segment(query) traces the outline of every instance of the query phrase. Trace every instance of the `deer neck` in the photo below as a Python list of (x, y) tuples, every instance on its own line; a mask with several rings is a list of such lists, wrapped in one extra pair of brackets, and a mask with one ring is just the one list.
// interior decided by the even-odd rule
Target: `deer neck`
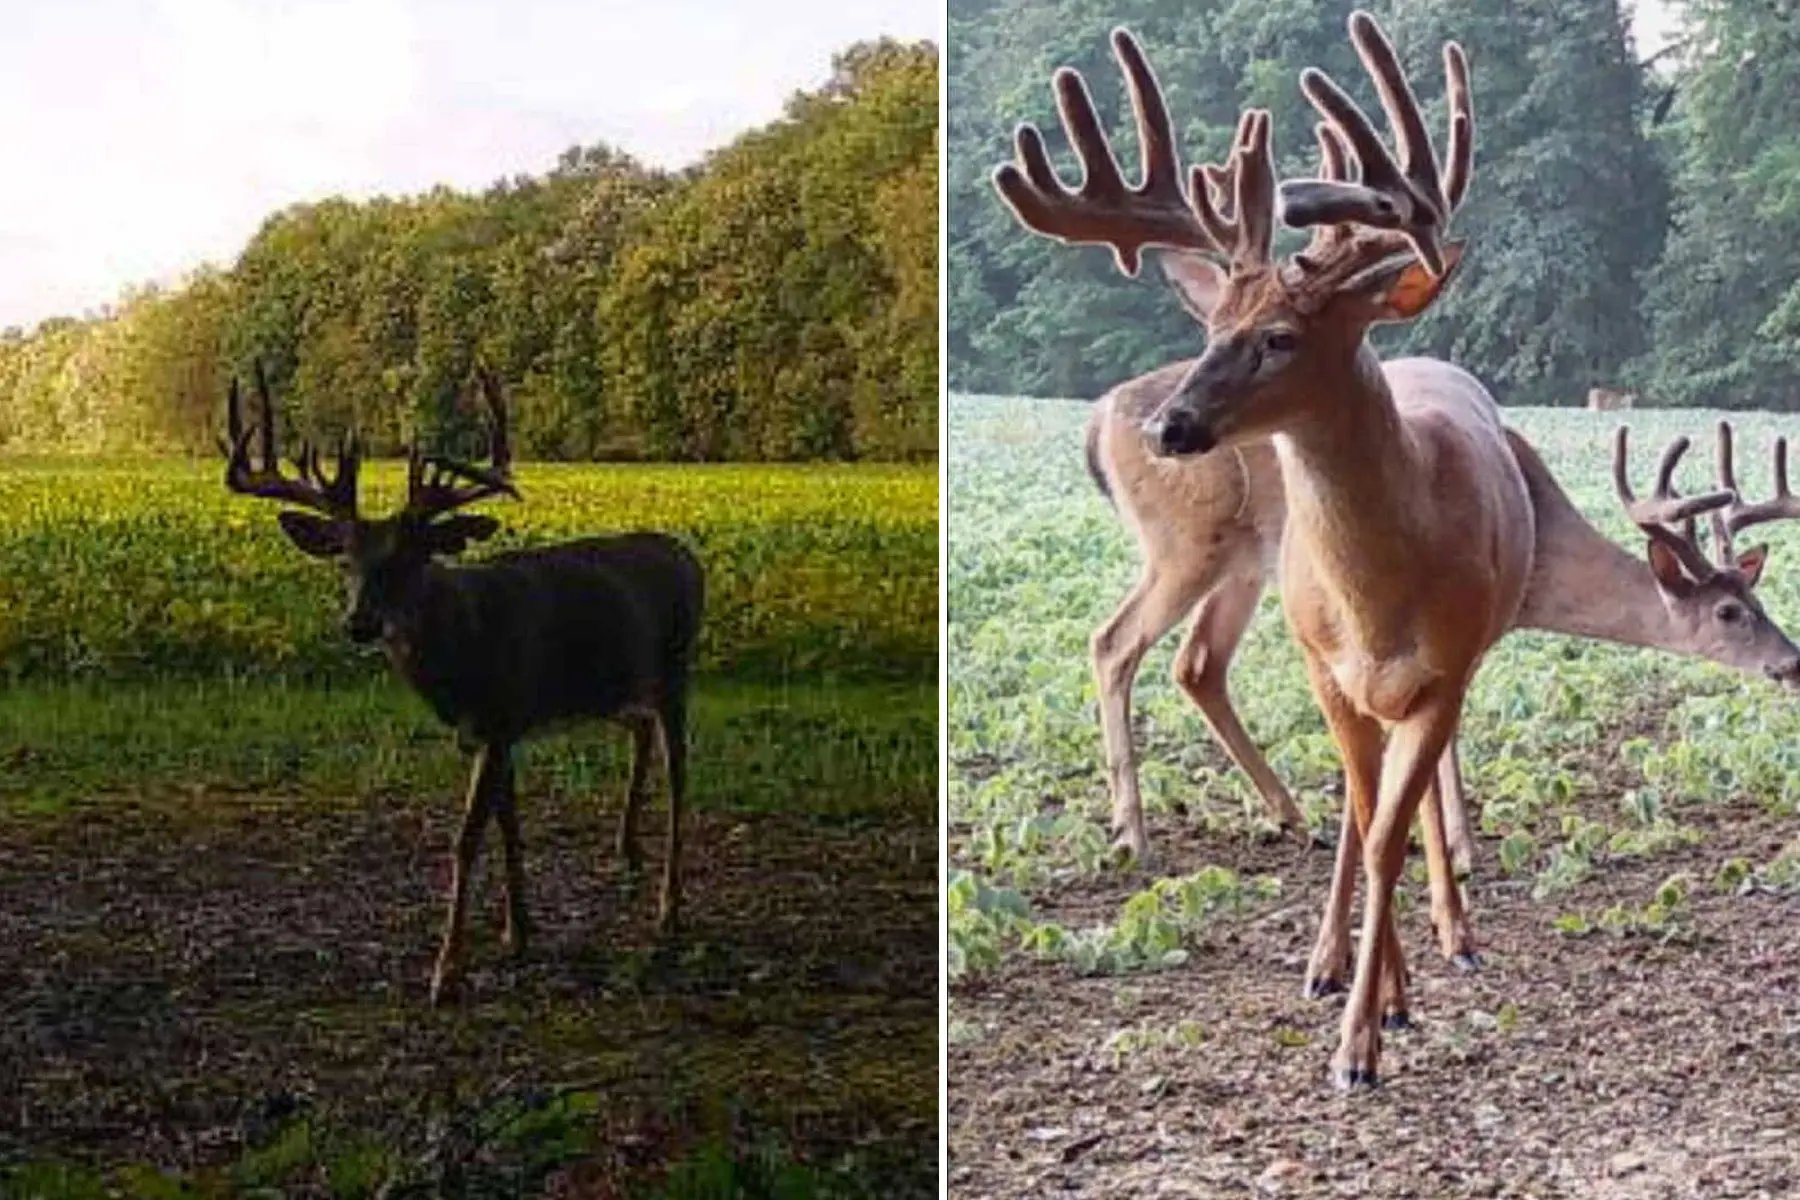
[(1337, 601), (1345, 616), (1395, 610), (1392, 593), (1409, 589), (1418, 544), (1413, 531), (1430, 507), (1417, 466), (1418, 451), (1401, 417), (1375, 354), (1365, 344), (1356, 353), (1351, 371), (1339, 381), (1315, 390), (1322, 403), (1307, 417), (1272, 437), (1285, 486), (1289, 548), (1306, 555), (1311, 579)]
[(1534, 454), (1519, 454), (1536, 512), (1537, 543), (1533, 571), (1515, 626), (1623, 644), (1686, 653), (1697, 653), (1688, 635), (1676, 624), (1647, 563), (1604, 536), (1580, 514)]

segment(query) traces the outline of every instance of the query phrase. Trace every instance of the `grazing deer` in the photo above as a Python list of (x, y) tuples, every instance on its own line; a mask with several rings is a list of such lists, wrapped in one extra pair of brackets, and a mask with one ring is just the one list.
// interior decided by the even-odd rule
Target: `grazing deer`
[[(478, 372), (493, 424), (490, 466), (411, 452), (406, 506), (395, 516), (371, 520), (357, 513), (359, 448), (354, 434), (340, 446), (334, 476), (325, 476), (315, 447), (302, 442), (293, 477), (280, 471), (270, 395), (259, 363), (255, 378), (260, 405), (255, 426), (245, 423), (236, 379), (229, 388), (227, 488), (294, 506), (277, 516), (284, 533), (302, 553), (340, 563), (347, 591), (346, 632), (358, 644), (379, 641), (391, 665), (475, 754), (472, 775), (455, 848), (448, 919), (430, 990), (434, 1006), (454, 983), (459, 972), (469, 879), (488, 818), (498, 822), (505, 850), (505, 946), (522, 955), (528, 936), (522, 846), (515, 804), (513, 748), (531, 734), (575, 718), (601, 717), (629, 727), (634, 740), (629, 787), (617, 845), (634, 872), (642, 866), (637, 827), (655, 743), (660, 743), (669, 789), (668, 842), (661, 887), (660, 924), (672, 930), (679, 908), (680, 807), (685, 786), (688, 676), (702, 614), (703, 573), (690, 551), (660, 533), (629, 533), (504, 553), (477, 564), (455, 565), (439, 562), (498, 532), (494, 517), (455, 511), (484, 498), (519, 495), (511, 479), (505, 408), (497, 383), (484, 369)], [(259, 434), (260, 462), (250, 458), (252, 434)]]
[[(1365, 340), (1372, 324), (1413, 319), (1435, 300), (1464, 251), (1444, 234), (1468, 187), (1472, 157), (1472, 115), (1465, 58), (1454, 42), (1444, 48), (1451, 116), (1447, 167), (1441, 172), (1407, 79), (1373, 17), (1359, 9), (1349, 20), (1351, 36), (1401, 144), (1398, 164), (1361, 110), (1328, 75), (1311, 67), (1301, 74), (1301, 89), (1321, 114), (1322, 178), (1275, 183), (1266, 110), (1245, 111), (1226, 164), (1199, 168), (1184, 188), (1168, 111), (1136, 40), (1121, 28), (1112, 40), (1128, 79), (1146, 165), (1141, 186), (1126, 187), (1079, 74), (1065, 69), (1055, 79), (1062, 117), (1088, 171), (1078, 192), (1062, 186), (1034, 127), (1018, 131), (1016, 164), (999, 168), (994, 182), (1019, 219), (1034, 231), (1066, 241), (1111, 245), (1120, 270), (1133, 274), (1146, 244), (1180, 251), (1162, 262), (1208, 335), (1206, 348), (1143, 427), (1146, 438), (1167, 458), (1220, 453), (1271, 436), (1288, 506), (1279, 565), (1283, 606), (1346, 770), (1345, 828), (1359, 831), (1366, 889), (1362, 939), (1331, 1076), (1343, 1088), (1376, 1084), (1382, 1027), (1406, 1022), (1405, 970), (1391, 905), (1414, 813), (1425, 818), (1435, 913), (1446, 884), (1456, 905), (1436, 804), (1419, 805), (1455, 735), (1467, 688), (1487, 651), (1517, 619), (1532, 570), (1535, 525), (1530, 493), (1493, 400), (1472, 375), (1428, 358), (1381, 362)], [(1285, 224), (1315, 230), (1308, 248), (1279, 265), (1271, 253), (1277, 198)], [(1309, 973), (1316, 977), (1348, 955), (1325, 922)], [(1357, 841), (1339, 838), (1344, 870)]]
[(1635, 409), (1637, 396), (1633, 393), (1596, 387), (1589, 389), (1586, 406), (1589, 411), (1611, 411)]

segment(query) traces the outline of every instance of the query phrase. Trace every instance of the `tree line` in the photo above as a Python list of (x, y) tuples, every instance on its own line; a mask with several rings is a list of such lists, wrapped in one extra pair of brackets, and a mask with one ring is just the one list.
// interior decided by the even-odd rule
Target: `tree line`
[(1115, 274), (1108, 250), (1064, 248), (1017, 228), (987, 183), (992, 166), (1011, 157), (1011, 131), (1021, 119), (1036, 122), (1073, 183), (1075, 171), (1048, 86), (1052, 70), (1065, 63), (1082, 71), (1128, 173), (1136, 166), (1135, 132), (1107, 32), (1121, 22), (1139, 34), (1169, 98), (1188, 161), (1221, 161), (1243, 106), (1270, 108), (1280, 172), (1314, 173), (1313, 111), (1296, 86), (1301, 68), (1317, 64), (1347, 86), (1371, 114), (1380, 111), (1344, 30), (1351, 9), (1369, 7), (1396, 38), (1437, 131), (1445, 119), (1439, 45), (1454, 37), (1470, 51), (1476, 119), (1475, 183), (1455, 228), (1472, 246), (1457, 282), (1422, 320), (1380, 333), (1384, 351), (1444, 356), (1477, 373), (1505, 404), (1580, 405), (1591, 386), (1634, 388), (1646, 405), (1800, 409), (1800, 127), (1790, 115), (1800, 88), (1800, 18), (1786, 0), (1675, 0), (1679, 39), (1654, 57), (1638, 52), (1622, 0), (950, 0), (947, 370), (953, 390), (1084, 397), (1199, 349), (1200, 336), (1150, 268), (1134, 283)]
[(299, 204), (272, 215), (230, 267), (207, 266), (174, 288), (142, 287), (100, 313), (0, 333), (0, 448), (22, 451), (210, 451), (218, 434), (226, 382), (260, 359), (281, 401), (283, 424), (329, 442), (355, 427), (375, 454), (392, 453), (418, 438), (467, 444), (480, 415), (462, 393), (478, 355), (507, 385), (516, 449), (531, 458), (694, 460), (928, 459), (936, 456), (938, 376), (938, 51), (934, 44), (884, 41), (857, 44), (835, 58), (829, 83), (791, 98), (782, 117), (677, 173), (651, 169), (608, 145), (570, 148), (547, 174), (502, 180), (478, 195), (441, 187), (419, 196)]

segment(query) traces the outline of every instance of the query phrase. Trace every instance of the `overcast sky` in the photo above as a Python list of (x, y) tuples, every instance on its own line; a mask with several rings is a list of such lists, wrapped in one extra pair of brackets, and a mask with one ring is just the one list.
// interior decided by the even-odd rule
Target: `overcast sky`
[(862, 38), (942, 38), (944, 0), (5, 0), (6, 37), (0, 40), (0, 142), (6, 162), (0, 194), (0, 327), (89, 310), (114, 299), (127, 284), (173, 278), (205, 261), (230, 262), (269, 212), (294, 202), (335, 194), (411, 193), (441, 182), (474, 189), (505, 175), (544, 171), (569, 144), (608, 141), (655, 165), (678, 166), (776, 116), (792, 92), (824, 82), (833, 53)]

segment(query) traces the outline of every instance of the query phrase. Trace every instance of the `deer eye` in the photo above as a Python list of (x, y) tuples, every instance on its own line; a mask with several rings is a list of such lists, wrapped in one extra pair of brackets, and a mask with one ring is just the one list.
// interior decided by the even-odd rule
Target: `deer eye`
[(1297, 346), (1298, 339), (1296, 334), (1289, 330), (1280, 329), (1270, 331), (1265, 337), (1264, 342), (1265, 350), (1274, 353), (1291, 353)]
[(1734, 624), (1746, 619), (1746, 610), (1742, 605), (1733, 601), (1724, 601), (1715, 608), (1715, 614), (1718, 620), (1726, 624)]

